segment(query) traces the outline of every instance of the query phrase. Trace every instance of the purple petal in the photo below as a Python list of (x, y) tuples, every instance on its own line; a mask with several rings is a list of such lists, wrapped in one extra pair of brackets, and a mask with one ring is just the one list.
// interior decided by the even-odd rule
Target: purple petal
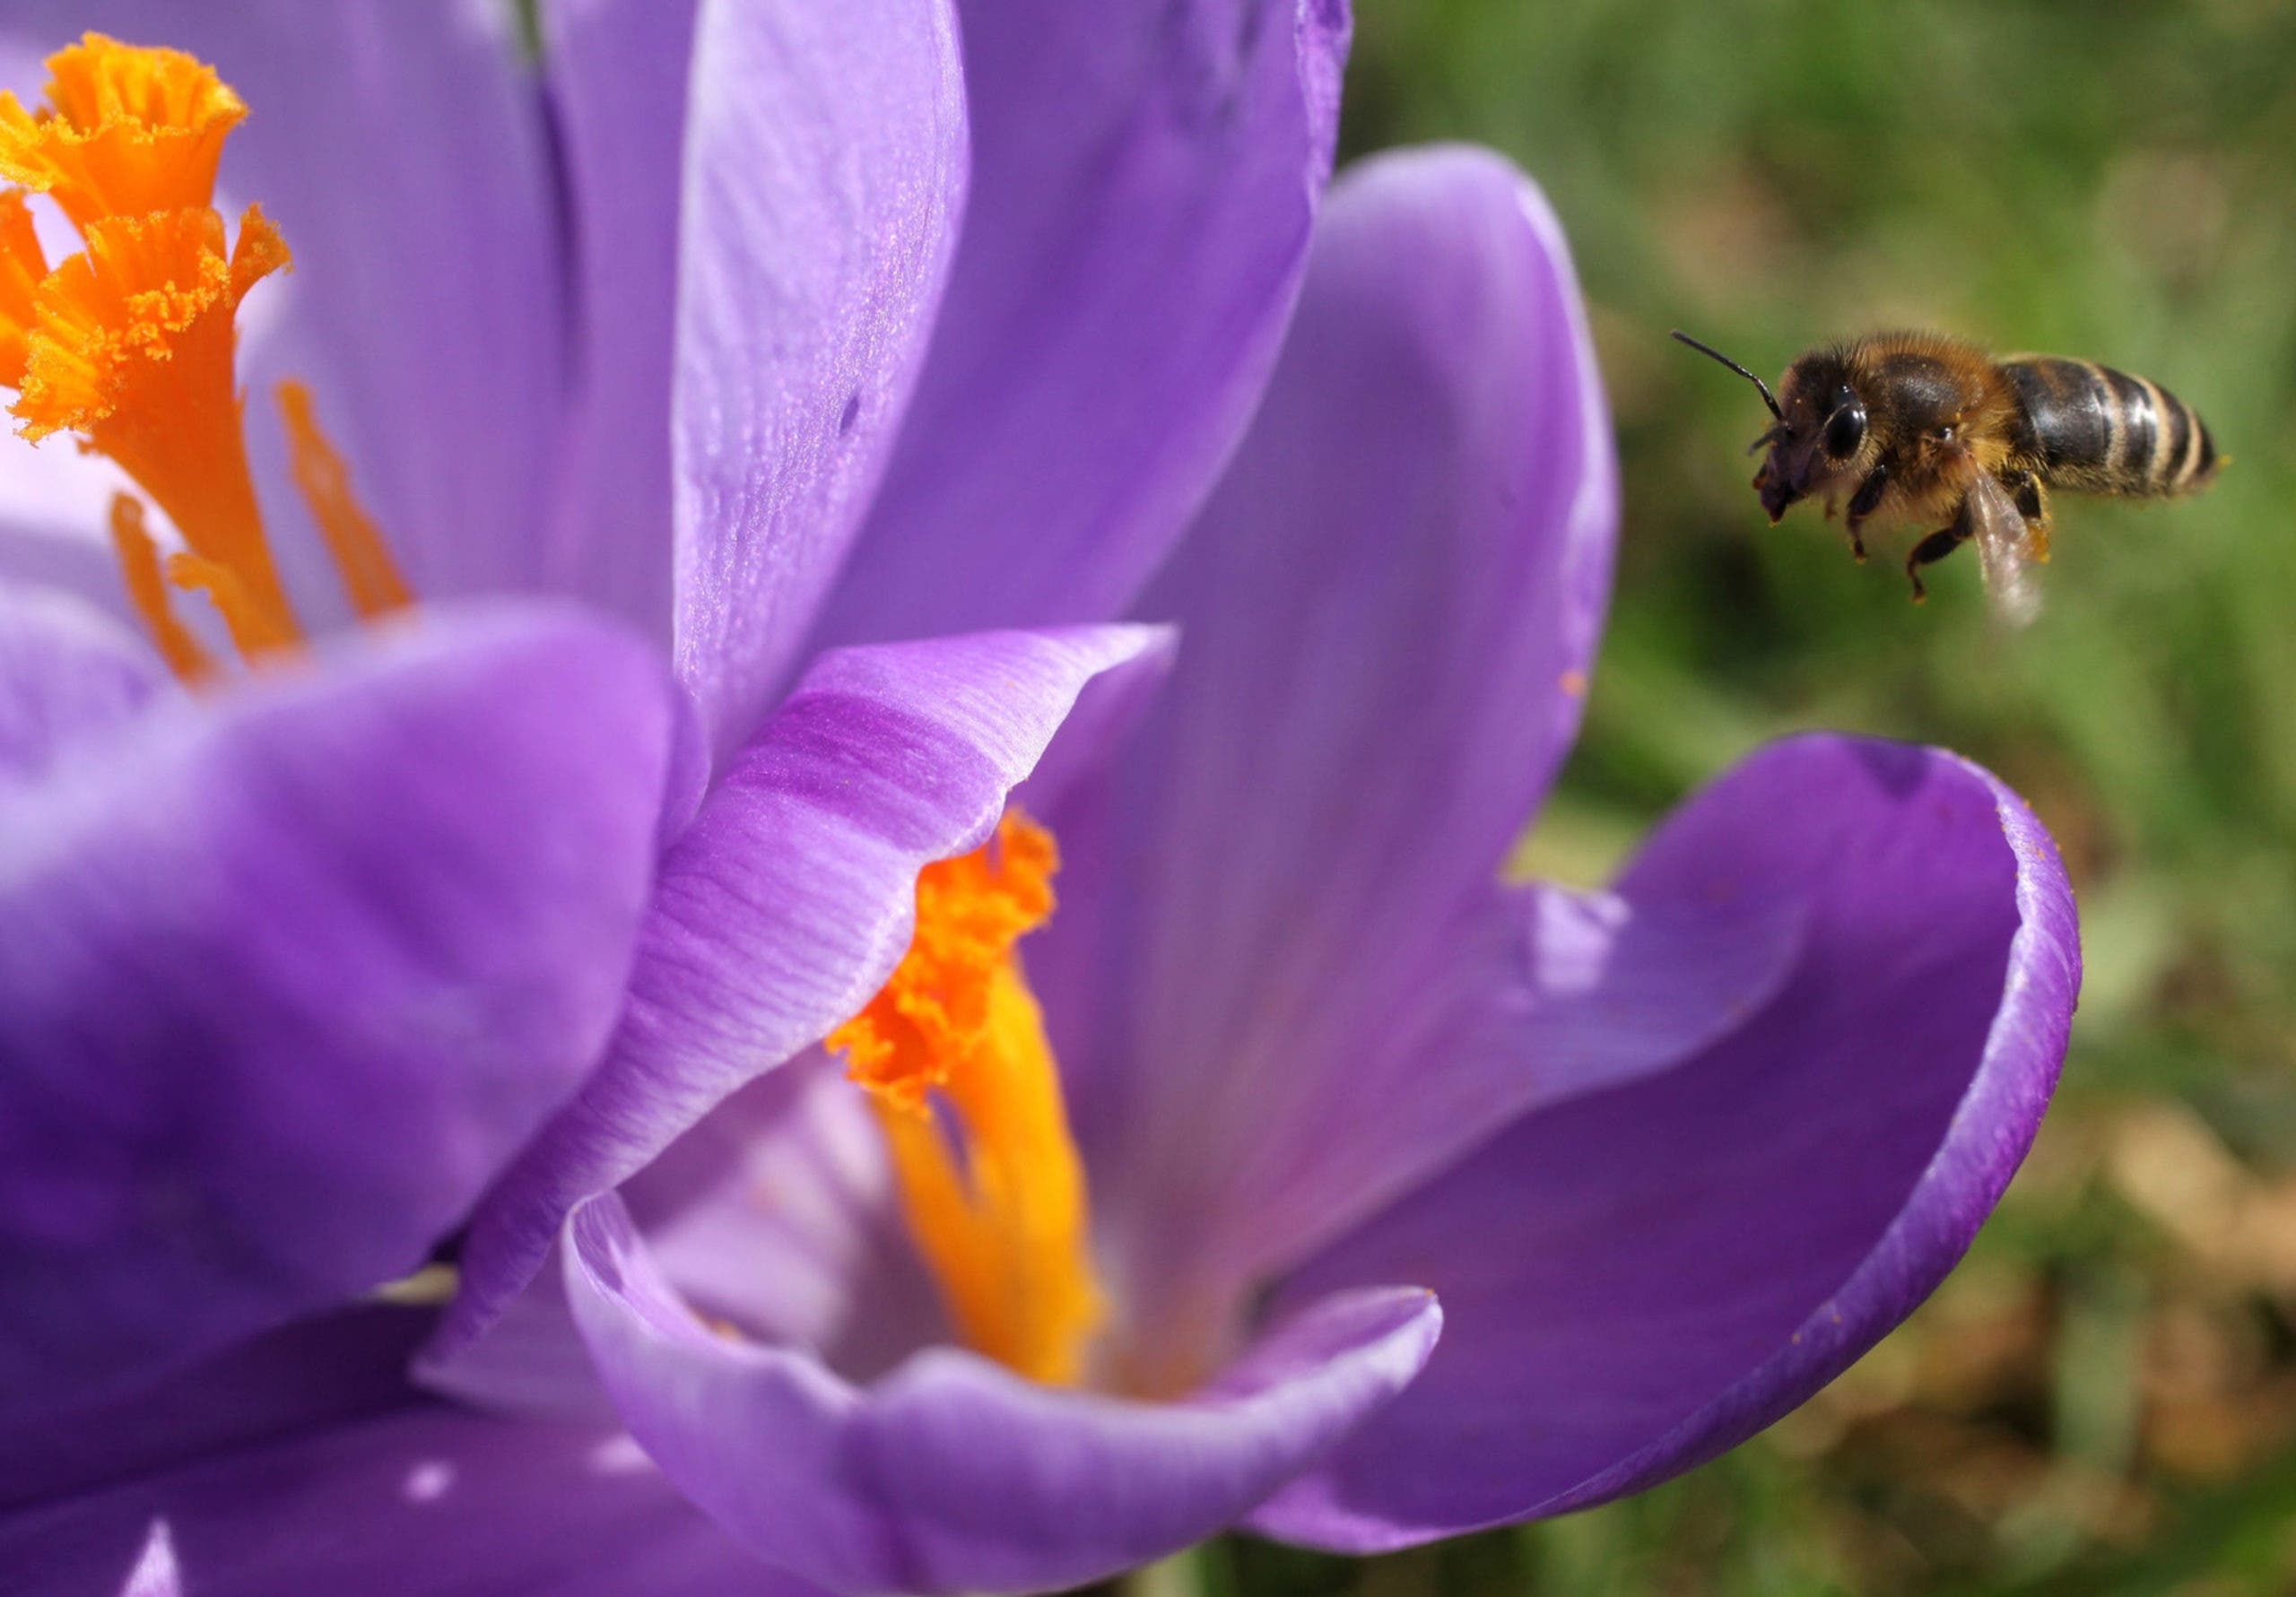
[(485, 1335), (448, 1365), (419, 1368), (414, 1376), (424, 1390), (491, 1413), (523, 1419), (618, 1424), (577, 1329), (556, 1271), (547, 1268), (508, 1306)]
[(1107, 617), (1122, 610), (1203, 500), (1257, 402), (1292, 304), (1331, 154), (1348, 24), (1344, 0), (1135, 0), (1080, 6), (1068, 0), (966, 0), (961, 8), (976, 164), (964, 233), (918, 396), (868, 526), (833, 597), (823, 636), (842, 642)]
[[(1173, 682), (1126, 766), (1107, 832), (1126, 849), (1109, 881), (1076, 848), (1045, 961), (1076, 963), (1063, 940), (1097, 932), (1101, 991), (1126, 1006), (1074, 1061), (1104, 1218), (1120, 1236), (1128, 1289), (1160, 1313), (1179, 1308), (1182, 1276), (1286, 1263), (1347, 1218), (1344, 1211), (1495, 1124), (1461, 1123), (1471, 1102), (1502, 1118), (1521, 1101), (1513, 1055), (1456, 1042), (1459, 1005), (1522, 962), (1520, 924), (1502, 924), (1491, 902), (1500, 858), (1540, 798), (1575, 729), (1606, 590), (1618, 498), (1606, 413), (1562, 237), (1543, 202), (1513, 169), (1479, 152), (1445, 150), (1381, 158), (1344, 176), (1326, 209), (1293, 331), (1251, 434), (1189, 539), (1141, 608), (1178, 621), (1185, 641)], [(1319, 1151), (1320, 1128), (1356, 1109), (1367, 1090), (1391, 1103), (1405, 1075), (1441, 1116), (1355, 1117), (1344, 1145)], [(1058, 1029), (1070, 987), (1044, 984)]]
[(1320, 1454), (1411, 1379), (1433, 1347), (1441, 1317), (1431, 1296), (1410, 1290), (1349, 1294), (1311, 1306), (1265, 1338), (1212, 1385), (1177, 1403), (1137, 1403), (1032, 1384), (973, 1356), (942, 1348), (918, 1355), (873, 1386), (857, 1390), (806, 1354), (718, 1337), (693, 1317), (652, 1263), (617, 1196), (586, 1203), (570, 1222), (568, 1289), (608, 1388), (638, 1436), (673, 1480), (736, 1538), (769, 1561), (839, 1591), (926, 1593), (1048, 1589), (1093, 1580), (1189, 1544), (1231, 1522)]
[(110, 618), (65, 594), (17, 588), (0, 583), (0, 781), (36, 777), (73, 743), (114, 731), (169, 690), (168, 676), (150, 648)]
[(1801, 960), (1779, 995), (1743, 1029), (1672, 1072), (1527, 1116), (1487, 1150), (1326, 1253), (1281, 1294), (1304, 1302), (1358, 1282), (1411, 1280), (1442, 1293), (1451, 1330), (1423, 1378), (1320, 1469), (1255, 1518), (1269, 1534), (1359, 1551), (1586, 1506), (1651, 1484), (1730, 1447), (1812, 1394), (1912, 1310), (1960, 1257), (2031, 1143), (2066, 1046), (2080, 969), (2072, 899), (2052, 843), (2013, 795), (1977, 768), (1935, 751), (1822, 735), (1796, 739), (1755, 755), (1669, 820), (1621, 884), (1627, 898), (1800, 895), (1808, 918)]
[(578, 389), (547, 561), (553, 581), (595, 595), (667, 644), (673, 551), (669, 414), (683, 146), (695, 20), (695, 0), (552, 0), (542, 7), (544, 66), (570, 193)]
[(137, 43), (180, 48), (213, 63), (251, 108), (223, 154), (219, 200), (230, 215), (259, 202), (293, 250), (294, 272), (257, 289), (242, 317), (280, 323), (242, 349), (247, 410), (274, 547), (311, 615), (342, 614), (340, 588), (288, 479), (271, 388), (279, 377), (301, 377), (313, 387), (318, 419), (350, 464), (356, 490), (375, 514), (414, 590), (426, 597), (537, 587), (543, 490), (564, 409), (561, 268), (540, 93), (516, 59), (509, 12), (486, 5), (302, 4), (296, 0), (187, 5), (179, 0), (33, 0), (10, 8), (7, 32), (18, 47), (46, 54), (93, 28)]
[(408, 1307), (368, 1305), (300, 1320), (249, 1340), (134, 1395), (82, 1406), (53, 1425), (0, 1427), (0, 1523), (17, 1511), (88, 1492), (114, 1480), (170, 1470), (201, 1456), (232, 1450), (294, 1430), (349, 1420), (400, 1405), (407, 1396), (404, 1369), (430, 1315)]
[(883, 1136), (863, 1096), (847, 1077), (842, 1063), (814, 1049), (741, 1089), (621, 1190), (662, 1272), (700, 1311), (767, 1341), (816, 1351), (850, 1376), (874, 1376), (928, 1341), (952, 1340), (939, 1298), (899, 1211)]
[(685, 148), (673, 412), (676, 542), (675, 661), (725, 755), (750, 733), (778, 695), (879, 477), (913, 384), (952, 249), (967, 173), (966, 112), (951, 0), (778, 1), (708, 8), (699, 24)]
[(412, 1270), (595, 1062), (617, 1011), (652, 868), (672, 711), (657, 660), (637, 640), (563, 613), (523, 609), (426, 618), (218, 698), (152, 712), (107, 751), (0, 796), (0, 1390), (8, 1403), (48, 1400), (181, 1358)]
[(144, 1398), (76, 1419), (60, 1440), (67, 1460), (0, 1522), (0, 1568), (38, 1575), (41, 1593), (122, 1592), (124, 1597), (308, 1597), (314, 1593), (565, 1593), (570, 1597), (804, 1597), (804, 1584), (761, 1567), (686, 1502), (628, 1437), (610, 1428), (496, 1421), (420, 1399), (397, 1380), (412, 1331), (404, 1318), (367, 1310), (265, 1340)]
[(1154, 628), (1118, 627), (998, 634), (848, 650), (827, 655), (735, 759), (665, 862), (631, 980), (626, 1018), (606, 1063), (488, 1199), (462, 1254), (463, 1288), (435, 1357), (442, 1362), (479, 1332), (530, 1278), (573, 1205), (631, 1177), (740, 1086), (820, 1040), (881, 987), (912, 934), (916, 873), (927, 863), (976, 847), (997, 821), (1009, 790), (1030, 772), (1084, 686), (1105, 671), (1161, 662), (1168, 636)]
[[(927, 1341), (950, 1340), (946, 1319), (897, 1208), (883, 1138), (866, 1103), (837, 1061), (813, 1048), (736, 1091), (619, 1190), (665, 1277), (713, 1323), (738, 1325), (761, 1340), (815, 1350), (856, 1378), (879, 1374)], [(587, 1419), (609, 1410), (566, 1301), (560, 1263), (550, 1260), (486, 1334), (447, 1363), (425, 1370), (425, 1385), (494, 1410)]]
[(1422, 983), (1380, 1020), (1382, 1040), (1361, 1042), (1321, 1071), (1300, 1060), (1287, 1075), (1272, 1072), (1248, 1103), (1260, 1124), (1283, 1127), (1222, 1148), (1231, 1160), (1211, 1190), (1201, 1164), (1159, 1167), (1161, 1210), (1126, 1217), (1150, 1235), (1127, 1238), (1131, 1287), (1144, 1301), (1135, 1336), (1153, 1344), (1161, 1312), (1201, 1313), (1224, 1293), (1241, 1300), (1264, 1276), (1341, 1235), (1483, 1143), (1525, 1113), (1664, 1071), (1735, 1029), (1776, 994), (1802, 953), (1800, 906), (1751, 899), (1718, 906), (1700, 897), (1652, 900), (1540, 890), (1498, 893), (1434, 946)]

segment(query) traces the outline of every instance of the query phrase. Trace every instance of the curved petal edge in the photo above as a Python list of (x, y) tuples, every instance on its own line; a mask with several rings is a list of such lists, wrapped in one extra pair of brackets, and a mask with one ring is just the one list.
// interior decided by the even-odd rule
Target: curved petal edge
[[(1734, 1447), (1812, 1395), (1906, 1317), (1959, 1261), (2031, 1144), (2063, 1061), (2081, 975), (2074, 903), (2054, 844), (2022, 802), (1987, 772), (1943, 751), (1813, 733), (1760, 751), (1677, 813), (1620, 884), (1630, 898), (1661, 878), (1761, 889), (1803, 869), (1829, 908), (1812, 928), (1810, 965), (1766, 1011), (1703, 1056), (1652, 1079), (1545, 1109), (1303, 1272), (1278, 1301), (1364, 1280), (1409, 1279), (1413, 1258), (1447, 1300), (1454, 1331), (1422, 1382), (1330, 1460), (1253, 1517), (1262, 1532), (1338, 1551), (1368, 1552), (1587, 1506), (1651, 1486)], [(1501, 1226), (1445, 1264), (1441, 1239), (1466, 1224), (1463, 1208)], [(1813, 825), (1777, 826), (1797, 795)], [(1981, 832), (1993, 829), (2003, 859), (1984, 866)], [(1965, 1075), (1939, 1048), (1974, 1054)], [(1608, 1176), (1570, 1168), (1625, 1162)], [(1859, 942), (1860, 916), (1883, 933)]]
[(1163, 628), (1118, 626), (998, 633), (831, 652), (739, 753), (663, 863), (619, 1032), (604, 1063), (500, 1184), (481, 1210), (462, 1256), (463, 1289), (429, 1358), (434, 1371), (485, 1330), (537, 1271), (565, 1216), (578, 1202), (632, 1176), (743, 1084), (813, 1045), (859, 1009), (884, 981), (912, 935), (916, 874), (926, 864), (975, 848), (996, 825), (1011, 791), (1031, 772), (1088, 684), (1111, 672), (1161, 669), (1171, 640)]
[(927, 1349), (867, 1388), (855, 1388), (805, 1352), (731, 1340), (705, 1327), (672, 1291), (647, 1254), (617, 1196), (580, 1208), (569, 1224), (568, 1290), (604, 1382), (632, 1431), (669, 1476), (735, 1538), (770, 1562), (842, 1593), (1047, 1590), (1083, 1584), (1176, 1550), (1222, 1528), (1324, 1452), (1415, 1376), (1440, 1333), (1440, 1313), (1431, 1295), (1413, 1289), (1345, 1294), (1304, 1308), (1260, 1341), (1212, 1384), (1173, 1403), (1138, 1402), (1036, 1385), (966, 1352)]

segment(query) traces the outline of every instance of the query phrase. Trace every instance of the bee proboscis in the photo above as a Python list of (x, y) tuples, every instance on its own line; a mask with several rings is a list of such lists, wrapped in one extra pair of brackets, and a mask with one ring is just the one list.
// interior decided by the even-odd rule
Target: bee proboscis
[(2197, 412), (2154, 383), (2091, 361), (2036, 354), (1995, 359), (1970, 343), (1926, 333), (1883, 334), (1806, 351), (1786, 369), (1775, 395), (1755, 373), (1678, 330), (1673, 336), (1753, 382), (1774, 419), (1752, 448), (1768, 450), (1752, 483), (1773, 525), (1798, 500), (1818, 499), (1830, 518), (1841, 508), (1854, 555), (1863, 561), (1867, 522), (1915, 521), (1934, 528), (1910, 548), (1904, 565), (1916, 601), (1926, 597), (1919, 569), (1973, 541), (1996, 612), (2015, 624), (2031, 620), (2039, 606), (2029, 568), (2049, 558), (2049, 490), (2144, 499), (2189, 494), (2208, 486), (2222, 463)]

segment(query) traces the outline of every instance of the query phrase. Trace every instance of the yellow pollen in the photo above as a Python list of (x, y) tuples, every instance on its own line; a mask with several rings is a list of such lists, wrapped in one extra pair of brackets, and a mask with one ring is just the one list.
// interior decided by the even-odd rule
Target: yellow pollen
[[(247, 108), (211, 68), (179, 52), (129, 47), (95, 34), (49, 58), (48, 106), (35, 112), (0, 94), (0, 175), (51, 196), (78, 227), (86, 248), (48, 270), (21, 189), (0, 190), (0, 384), (18, 390), (10, 410), (30, 442), (70, 431), (85, 450), (109, 457), (173, 523), (186, 547), (162, 560), (137, 508), (112, 509), (112, 534), (131, 600), (170, 665), (188, 681), (212, 673), (213, 662), (171, 612), (169, 588), (204, 595), (245, 658), (290, 649), (304, 637), (270, 552), (248, 457), (236, 374), (237, 310), (256, 283), (291, 265), (286, 244), (257, 206), (248, 206), (227, 250), (224, 221), (209, 204), (222, 143)], [(280, 386), (295, 474), (359, 614), (370, 617), (405, 604), (409, 596), (375, 525), (353, 496), (344, 463), (318, 430), (308, 393), (297, 383)]]
[(891, 1154), (905, 1220), (960, 1332), (974, 1349), (1032, 1379), (1054, 1384), (1077, 1381), (1102, 1305), (1088, 1253), (1088, 1211), (1083, 1177), (1040, 1013), (1013, 954), (1018, 939), (1050, 915), (1057, 851), (1049, 833), (1009, 812), (988, 847), (929, 866), (918, 876), (917, 924), (910, 947), (885, 985), (859, 1014), (830, 1035), (825, 1046), (845, 1055), (849, 1076), (868, 1092)]
[(100, 218), (209, 207), (224, 138), (247, 114), (247, 107), (210, 67), (178, 51), (133, 48), (93, 32), (48, 58), (47, 107), (28, 111), (13, 93), (0, 93), (0, 177), (53, 196), (65, 214), (83, 230)]

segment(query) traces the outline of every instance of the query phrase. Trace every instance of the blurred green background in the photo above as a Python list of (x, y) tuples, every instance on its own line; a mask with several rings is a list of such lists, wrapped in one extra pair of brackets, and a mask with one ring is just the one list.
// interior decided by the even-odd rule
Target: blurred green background
[[(1627, 504), (1613, 612), (1581, 746), (1524, 857), (1544, 874), (1596, 882), (1661, 811), (1753, 744), (1796, 727), (1839, 726), (1945, 745), (1987, 763), (2025, 794), (2064, 847), (2082, 904), (2088, 973), (2063, 1086), (2032, 1155), (1965, 1265), (1909, 1324), (1805, 1410), (1729, 1457), (1647, 1497), (1569, 1519), (1369, 1563), (1320, 1558), (1231, 1539), (1145, 1579), (1219, 1597), (1328, 1593), (2292, 1593), (2296, 1572), (2296, 8), (2266, 0), (2170, 5), (1954, 0), (1951, 3), (1358, 0), (1345, 151), (1432, 139), (1474, 139), (1509, 152), (1544, 186), (1570, 230), (1618, 422)], [(2086, 355), (2152, 377), (2197, 405), (2234, 464), (2203, 499), (2145, 508), (2062, 497), (2042, 621), (2014, 638), (1987, 628), (1970, 557), (1939, 566), (1927, 607), (1909, 605), (1896, 559), (1857, 567), (1813, 510), (1766, 526), (1743, 450), (1766, 420), (1747, 386), (1665, 339), (1680, 325), (1772, 377), (1806, 344), (1891, 326), (1932, 325), (1993, 346)]]

